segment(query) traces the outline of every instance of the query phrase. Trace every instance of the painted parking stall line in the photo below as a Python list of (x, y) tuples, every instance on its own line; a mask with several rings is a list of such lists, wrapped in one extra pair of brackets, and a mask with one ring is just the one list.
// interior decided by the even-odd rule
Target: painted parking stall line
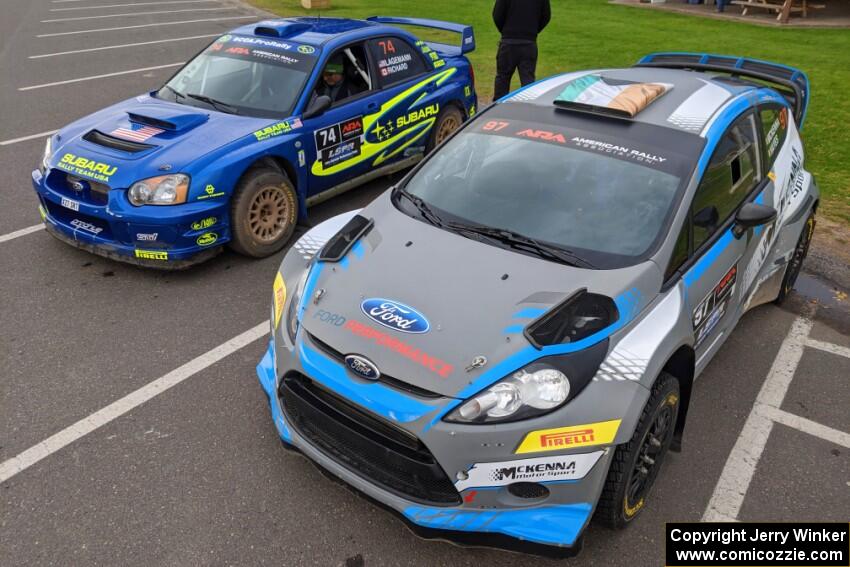
[(196, 8), (175, 10), (153, 11), (148, 12), (128, 13), (113, 14), (90, 16), (85, 16), (64, 18), (41, 20), (41, 23), (55, 23), (76, 21), (122, 17), (129, 17), (155, 15), (180, 13), (197, 12), (224, 11), (230, 11), (238, 9), (234, 7), (214, 7), (212, 8)]
[(192, 360), (176, 369), (64, 429), (12, 458), (0, 463), (0, 483), (4, 482), (72, 443), (114, 420), (216, 363), (268, 334), (268, 322), (263, 322)]
[(729, 456), (702, 518), (703, 522), (736, 521), (753, 477), (773, 427), (777, 423), (850, 450), (850, 434), (780, 409), (802, 358), (805, 348), (814, 348), (850, 359), (850, 348), (810, 338), (815, 310), (811, 305), (807, 305), (802, 316), (795, 320), (782, 344), (743, 428)]
[(167, 0), (165, 1), (149, 2), (129, 3), (105, 5), (83, 6), (60, 8), (53, 8), (48, 11), (52, 12), (75, 11), (84, 10), (113, 8), (135, 6), (167, 5), (180, 4), (212, 3), (217, 0)]
[(18, 143), (31, 140), (38, 139), (43, 139), (57, 132), (59, 130), (52, 130), (48, 131), (39, 133), (11, 139), (2, 141), (0, 141), (0, 146), (4, 146)]
[(7, 242), (39, 231), (44, 229), (44, 224), (39, 224), (28, 227), (11, 232), (6, 234), (0, 235), (0, 243)]
[(78, 78), (19, 88), (18, 91), (27, 91), (56, 86), (81, 82), (117, 76), (138, 73), (155, 70), (179, 66), (185, 64), (185, 62), (177, 62), (175, 63), (128, 70), (92, 76)]
[(37, 38), (43, 38), (82, 34), (92, 33), (96, 33), (153, 27), (158, 27), (170, 25), (177, 25), (208, 22), (243, 20), (259, 20), (260, 18), (254, 15), (247, 16), (235, 16), (178, 21), (142, 24), (127, 26), (70, 31), (41, 34), (34, 36)]
[(192, 36), (185, 36), (181, 37), (125, 44), (104, 46), (51, 53), (29, 56), (28, 59), (39, 59), (65, 55), (94, 52), (99, 51), (116, 49), (149, 45), (164, 43), (172, 43), (180, 41), (185, 41), (204, 38), (208, 38), (220, 36), (220, 33), (215, 33), (211, 34), (204, 34)]

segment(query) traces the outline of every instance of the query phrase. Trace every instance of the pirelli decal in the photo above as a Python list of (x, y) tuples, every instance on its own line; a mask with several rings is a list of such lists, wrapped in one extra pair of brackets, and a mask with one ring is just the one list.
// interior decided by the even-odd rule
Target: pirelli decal
[(609, 444), (613, 443), (620, 425), (621, 419), (602, 422), (558, 428), (534, 431), (528, 434), (514, 453), (518, 454), (543, 452)]

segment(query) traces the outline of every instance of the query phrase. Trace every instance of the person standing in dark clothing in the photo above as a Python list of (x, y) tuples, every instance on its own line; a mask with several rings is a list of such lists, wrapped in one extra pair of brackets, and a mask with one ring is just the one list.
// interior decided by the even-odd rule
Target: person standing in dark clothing
[(536, 39), (551, 19), (550, 0), (496, 0), (493, 12), (493, 20), (501, 35), (497, 56), (497, 67), (494, 91), (494, 100), (498, 99), (510, 92), (510, 84), (515, 70), (518, 70), (521, 83), (524, 86), (535, 81), (535, 77), (538, 54)]

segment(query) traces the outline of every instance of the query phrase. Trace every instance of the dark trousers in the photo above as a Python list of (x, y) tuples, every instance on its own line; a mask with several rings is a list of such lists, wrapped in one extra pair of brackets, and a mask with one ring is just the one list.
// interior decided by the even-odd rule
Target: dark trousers
[(522, 87), (534, 82), (538, 55), (538, 49), (536, 43), (510, 43), (500, 42), (497, 54), (497, 66), (494, 90), (494, 100), (501, 98), (510, 91), (510, 85), (514, 72), (518, 70)]

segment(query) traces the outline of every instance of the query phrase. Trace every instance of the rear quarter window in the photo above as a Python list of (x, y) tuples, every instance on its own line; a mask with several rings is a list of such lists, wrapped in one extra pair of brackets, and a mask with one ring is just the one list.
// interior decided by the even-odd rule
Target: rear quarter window
[(368, 48), (375, 63), (378, 79), (382, 87), (404, 81), (419, 75), (427, 71), (420, 52), (403, 39), (396, 37), (382, 37), (368, 41)]
[(760, 108), (759, 115), (762, 125), (762, 130), (764, 134), (764, 142), (765, 162), (768, 168), (771, 167), (786, 138), (788, 126), (788, 109), (785, 107), (775, 106)]

